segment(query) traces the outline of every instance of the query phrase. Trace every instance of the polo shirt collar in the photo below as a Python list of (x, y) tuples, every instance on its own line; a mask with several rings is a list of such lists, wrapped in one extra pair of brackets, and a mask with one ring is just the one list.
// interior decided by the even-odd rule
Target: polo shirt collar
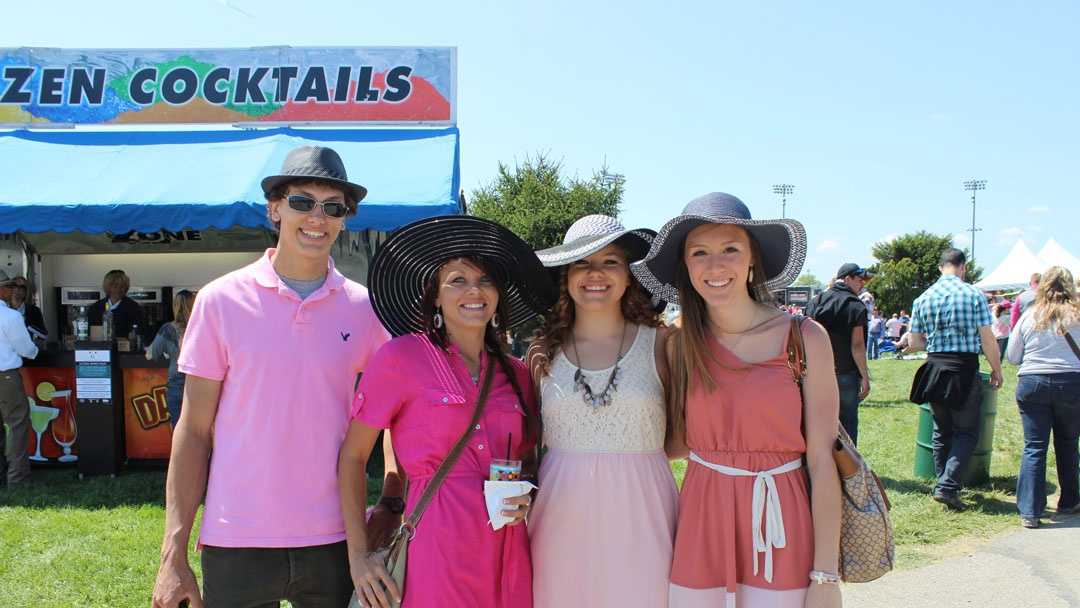
[[(281, 280), (272, 263), (272, 259), (276, 252), (276, 248), (268, 248), (260, 259), (253, 265), (252, 270), (255, 279), (258, 284), (265, 287), (277, 289), (281, 284)], [(330, 290), (335, 290), (344, 286), (345, 278), (336, 268), (332, 256), (328, 260), (327, 276), (323, 288)]]

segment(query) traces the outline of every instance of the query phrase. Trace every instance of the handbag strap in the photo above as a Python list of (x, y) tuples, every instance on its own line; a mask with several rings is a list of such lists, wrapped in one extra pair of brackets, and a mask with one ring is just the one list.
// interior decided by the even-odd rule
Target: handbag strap
[(787, 340), (788, 364), (790, 369), (796, 382), (801, 388), (806, 374), (806, 364), (805, 349), (801, 327), (801, 323), (804, 318), (802, 315), (792, 315), (791, 320), (788, 341)]
[(472, 417), (465, 431), (443, 461), (427, 486), (413, 510), (403, 522), (401, 527), (415, 530), (426, 508), (459, 458), (472, 433), (472, 429), (480, 420), (492, 385), (495, 373), (495, 356), (491, 353), (483, 382)]
[(1064, 336), (1070, 347), (1079, 360), (1080, 358), (1080, 347), (1072, 337), (1070, 333), (1066, 331)]

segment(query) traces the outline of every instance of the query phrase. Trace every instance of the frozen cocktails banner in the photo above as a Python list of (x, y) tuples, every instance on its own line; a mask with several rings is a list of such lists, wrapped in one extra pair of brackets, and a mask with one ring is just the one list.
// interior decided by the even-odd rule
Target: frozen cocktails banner
[(251, 123), (255, 122), (410, 123), (454, 124), (456, 115), (456, 49), (447, 47), (396, 47), (312, 48), (269, 47), (246, 49), (157, 50), (153, 49), (79, 50), (34, 48), (0, 49), (0, 125)]

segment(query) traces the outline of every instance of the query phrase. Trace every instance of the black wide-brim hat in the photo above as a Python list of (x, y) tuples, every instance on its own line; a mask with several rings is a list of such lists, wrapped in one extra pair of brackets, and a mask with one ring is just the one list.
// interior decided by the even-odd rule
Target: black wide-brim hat
[(265, 196), (278, 185), (288, 181), (308, 179), (324, 180), (338, 185), (358, 203), (365, 198), (367, 191), (365, 187), (349, 181), (344, 164), (337, 152), (330, 148), (318, 146), (303, 146), (291, 150), (284, 160), (279, 174), (265, 177), (260, 183)]
[(473, 216), (450, 215), (427, 218), (407, 225), (397, 230), (378, 248), (369, 271), (368, 282), (373, 308), (383, 326), (394, 336), (424, 332), (421, 302), (425, 287), (445, 262), (459, 258), (479, 258), (487, 263), (497, 282), (503, 286), (503, 304), (509, 318), (503, 319), (500, 326), (511, 329), (548, 310), (557, 299), (557, 292), (547, 272), (528, 244), (506, 228), (494, 222)]
[(717, 192), (698, 197), (687, 204), (682, 213), (665, 224), (654, 241), (647, 258), (631, 266), (631, 270), (646, 289), (656, 296), (673, 303), (679, 303), (678, 291), (674, 285), (677, 267), (682, 261), (684, 243), (690, 231), (704, 224), (728, 224), (743, 227), (757, 243), (764, 268), (755, 271), (764, 271), (766, 289), (773, 291), (789, 286), (798, 276), (806, 259), (807, 245), (805, 229), (800, 222), (788, 219), (754, 220), (745, 204), (733, 195)]

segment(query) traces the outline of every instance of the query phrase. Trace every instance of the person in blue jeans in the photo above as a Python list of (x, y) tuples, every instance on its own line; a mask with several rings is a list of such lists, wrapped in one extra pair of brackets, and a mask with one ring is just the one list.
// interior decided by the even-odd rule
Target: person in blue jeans
[(1046, 465), (1049, 440), (1052, 432), (1056, 457), (1060, 492), (1057, 514), (1080, 513), (1080, 361), (1080, 349), (1076, 345), (1080, 337), (1080, 307), (1072, 274), (1062, 267), (1051, 267), (1043, 276), (1038, 286), (1033, 304), (1025, 310), (1010, 334), (1006, 355), (1010, 362), (1020, 365), (1016, 397), (1023, 427), (1025, 444), (1017, 484), (1017, 505), (1022, 525), (1027, 528), (1038, 528), (1046, 506)]
[(832, 348), (839, 395), (839, 420), (852, 440), (857, 444), (858, 436), (858, 404), (871, 392), (866, 352), (868, 343), (868, 307), (857, 297), (870, 277), (870, 272), (854, 263), (846, 263), (840, 267), (830, 288), (823, 291), (809, 302), (807, 314), (819, 323), (828, 331)]
[(879, 358), (880, 354), (879, 346), (885, 331), (885, 321), (879, 309), (874, 309), (869, 321), (869, 325), (867, 347), (867, 355), (869, 359), (875, 360)]
[(185, 375), (176, 368), (184, 332), (194, 304), (195, 292), (187, 290), (181, 290), (174, 295), (173, 302), (174, 320), (162, 325), (154, 339), (146, 350), (146, 359), (151, 360), (167, 360), (169, 364), (168, 379), (166, 387), (166, 402), (170, 417), (170, 425), (175, 428), (180, 416), (185, 379)]

